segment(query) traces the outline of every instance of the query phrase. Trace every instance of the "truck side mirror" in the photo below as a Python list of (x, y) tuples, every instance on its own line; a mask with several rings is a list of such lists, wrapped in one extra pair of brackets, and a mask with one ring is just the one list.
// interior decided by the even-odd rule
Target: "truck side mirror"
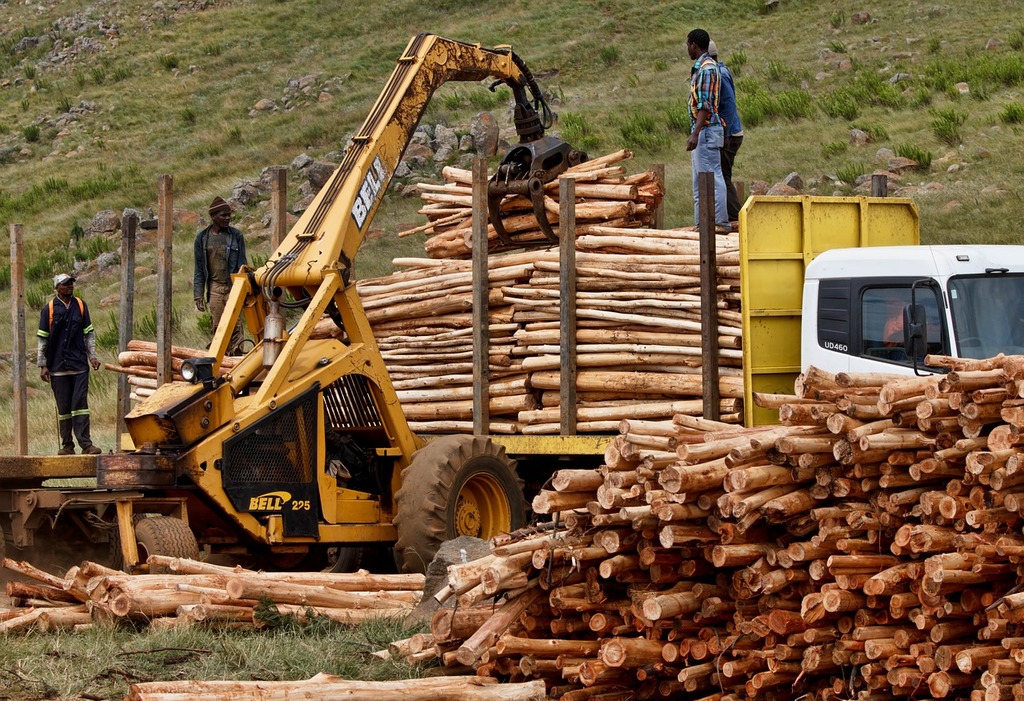
[(925, 306), (917, 304), (908, 304), (903, 308), (904, 349), (908, 357), (914, 360), (924, 357), (927, 347), (927, 327)]

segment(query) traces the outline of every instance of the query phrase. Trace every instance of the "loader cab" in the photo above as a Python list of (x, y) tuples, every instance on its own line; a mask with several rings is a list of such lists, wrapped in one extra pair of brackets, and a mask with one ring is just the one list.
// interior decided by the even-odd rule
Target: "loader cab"
[(915, 304), (918, 327), (925, 334), (923, 350), (919, 347), (916, 366), (922, 371), (939, 371), (923, 367), (925, 353), (977, 358), (1024, 352), (1024, 246), (895, 246), (857, 249), (838, 249), (822, 253), (807, 268), (803, 295), (804, 320), (801, 345), (802, 369), (812, 365), (833, 372), (877, 372), (895, 374), (914, 374), (913, 347), (904, 331), (908, 310)]

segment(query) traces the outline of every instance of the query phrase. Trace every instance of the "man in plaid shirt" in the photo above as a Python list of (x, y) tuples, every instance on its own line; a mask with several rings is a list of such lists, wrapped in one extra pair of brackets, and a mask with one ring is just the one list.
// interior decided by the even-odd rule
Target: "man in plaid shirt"
[(718, 112), (719, 104), (721, 77), (717, 61), (708, 52), (711, 37), (704, 29), (694, 29), (688, 35), (686, 44), (689, 57), (695, 61), (691, 73), (689, 106), (691, 129), (687, 144), (687, 150), (692, 152), (691, 158), (694, 204), (694, 222), (698, 225), (700, 208), (698, 182), (698, 172), (710, 172), (714, 175), (715, 189), (715, 226), (729, 227), (727, 212), (727, 191), (721, 167), (721, 152), (724, 142), (723, 124)]

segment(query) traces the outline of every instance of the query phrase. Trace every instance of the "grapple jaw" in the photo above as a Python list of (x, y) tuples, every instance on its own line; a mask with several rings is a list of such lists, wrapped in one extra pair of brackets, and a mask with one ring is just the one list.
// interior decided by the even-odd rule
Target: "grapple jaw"
[(557, 243), (558, 239), (549, 222), (544, 203), (544, 186), (570, 167), (586, 161), (588, 155), (574, 149), (567, 143), (552, 136), (542, 136), (534, 140), (516, 145), (507, 153), (488, 185), (488, 217), (502, 244), (508, 247), (518, 246), (523, 243), (514, 241), (503, 225), (500, 209), (501, 200), (507, 195), (521, 195), (530, 198), (538, 225), (548, 241)]

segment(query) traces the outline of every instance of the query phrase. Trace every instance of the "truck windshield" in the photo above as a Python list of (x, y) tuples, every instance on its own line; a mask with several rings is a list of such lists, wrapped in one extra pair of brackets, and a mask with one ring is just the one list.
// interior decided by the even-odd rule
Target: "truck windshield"
[(949, 284), (949, 294), (956, 345), (959, 357), (976, 358), (990, 358), (1000, 353), (1011, 354), (1024, 354), (1024, 274), (1003, 273), (974, 276), (963, 276), (951, 278)]

